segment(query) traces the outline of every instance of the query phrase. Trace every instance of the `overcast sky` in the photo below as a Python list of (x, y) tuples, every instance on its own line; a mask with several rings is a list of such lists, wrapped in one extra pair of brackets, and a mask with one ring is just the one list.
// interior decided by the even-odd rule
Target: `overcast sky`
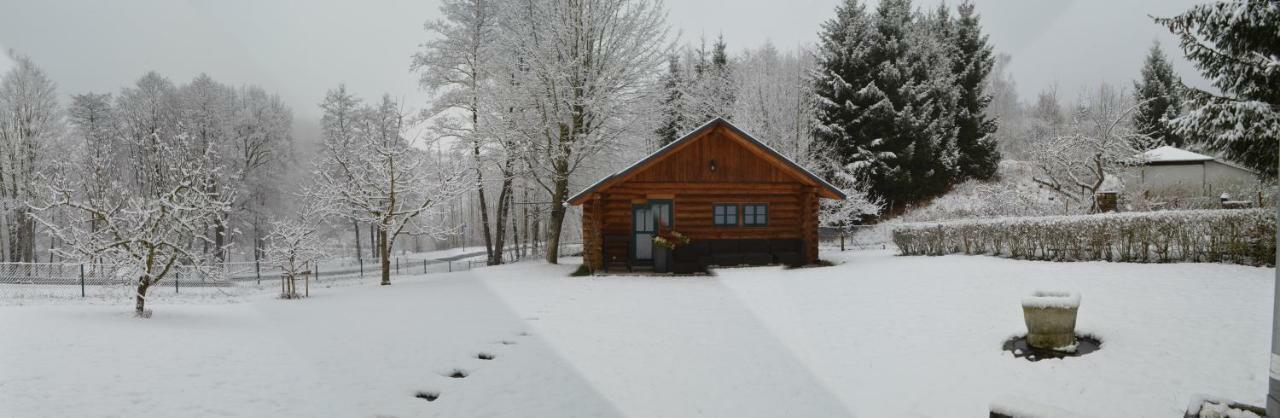
[[(230, 85), (256, 84), (281, 95), (300, 117), (315, 118), (324, 91), (342, 82), (368, 100), (387, 92), (416, 108), (426, 99), (408, 69), (411, 55), (425, 38), (421, 23), (436, 16), (436, 0), (312, 1), (228, 0), (216, 1), (132, 0), (110, 1), (68, 0), (0, 0), (0, 46), (31, 56), (58, 83), (59, 93), (116, 92), (152, 69), (181, 84), (202, 72)], [(1137, 76), (1143, 56), (1153, 40), (1159, 40), (1174, 60), (1175, 69), (1193, 85), (1205, 84), (1185, 60), (1168, 32), (1150, 22), (1148, 15), (1169, 16), (1186, 9), (1198, 0), (1065, 1), (1061, 0), (976, 0), (978, 11), (995, 50), (1013, 55), (1011, 70), (1024, 100), (1056, 82), (1062, 98), (1073, 98), (1081, 89), (1103, 82), (1126, 86)], [(668, 2), (670, 24), (686, 43), (723, 33), (733, 52), (771, 40), (780, 49), (815, 42), (820, 23), (830, 18), (839, 0), (702, 0)], [(920, 7), (934, 7), (939, 0), (916, 0)]]

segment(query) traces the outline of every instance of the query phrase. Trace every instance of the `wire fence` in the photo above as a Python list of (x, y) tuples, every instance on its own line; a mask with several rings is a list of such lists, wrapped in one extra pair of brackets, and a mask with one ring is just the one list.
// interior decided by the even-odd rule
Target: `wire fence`
[[(135, 296), (138, 279), (136, 271), (105, 264), (43, 263), (22, 263), (0, 262), (0, 304), (63, 300), (114, 301), (130, 300)], [(279, 292), (281, 281), (285, 274), (282, 269), (264, 261), (256, 262), (229, 262), (214, 266), (176, 266), (147, 292), (148, 300), (235, 299), (239, 297)], [(380, 282), (381, 274), (379, 260), (343, 258), (318, 261), (311, 265), (306, 279), (310, 288), (323, 288)], [(406, 277), (468, 270), (487, 264), (484, 255), (453, 259), (416, 259), (408, 257), (391, 257), (390, 275)]]
[(825, 248), (846, 249), (859, 249), (886, 248), (892, 245), (892, 230), (895, 224), (886, 223), (867, 225), (855, 225), (845, 229), (826, 227), (819, 227), (819, 241), (821, 246)]

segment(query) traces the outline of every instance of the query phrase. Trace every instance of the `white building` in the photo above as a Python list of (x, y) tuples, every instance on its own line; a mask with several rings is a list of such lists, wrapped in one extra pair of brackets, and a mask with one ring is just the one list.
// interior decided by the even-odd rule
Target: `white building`
[(1260, 177), (1258, 173), (1242, 166), (1209, 156), (1169, 146), (1164, 146), (1146, 152), (1136, 157), (1140, 162), (1126, 171), (1123, 179), (1124, 191), (1132, 196), (1136, 193), (1146, 197), (1171, 199), (1194, 198), (1208, 198), (1217, 199), (1225, 192), (1236, 198), (1250, 199), (1245, 193), (1255, 192), (1260, 184)]

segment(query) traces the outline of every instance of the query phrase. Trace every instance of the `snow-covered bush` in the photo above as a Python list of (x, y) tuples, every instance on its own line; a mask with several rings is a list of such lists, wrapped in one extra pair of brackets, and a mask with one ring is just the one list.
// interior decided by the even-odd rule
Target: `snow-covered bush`
[(281, 298), (292, 299), (299, 297), (296, 287), (297, 278), (305, 274), (311, 274), (310, 267), (320, 258), (327, 254), (321, 247), (319, 236), (314, 220), (316, 214), (300, 214), (299, 216), (272, 221), (271, 225), (273, 230), (267, 237), (266, 256), (273, 266), (281, 270)]
[(1034, 181), (1038, 168), (1032, 162), (1005, 160), (1000, 162), (997, 178), (990, 181), (970, 180), (957, 185), (949, 192), (921, 206), (910, 208), (898, 218), (907, 222), (936, 221), (977, 218), (1039, 216), (1083, 214), (1089, 211), (1089, 203), (1071, 202)]
[(983, 219), (928, 223), (905, 224), (894, 229), (893, 240), (902, 255), (987, 254), (1025, 259), (1065, 261), (1076, 260), (1099, 260), (1129, 262), (1223, 262), (1258, 265), (1272, 265), (1276, 249), (1276, 219), (1271, 211), (1263, 209), (1240, 210), (1203, 210), (1117, 213), (1090, 215)]

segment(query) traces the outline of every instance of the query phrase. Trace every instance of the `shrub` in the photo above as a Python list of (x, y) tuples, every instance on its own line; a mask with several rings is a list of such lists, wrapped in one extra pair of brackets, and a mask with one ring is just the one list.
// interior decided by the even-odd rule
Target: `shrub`
[(1062, 261), (1100, 260), (1126, 262), (1222, 262), (1255, 265), (1274, 265), (1276, 250), (1276, 219), (1273, 211), (1265, 209), (1243, 209), (1239, 210), (1200, 210), (1116, 213), (1091, 215), (1001, 218), (906, 224), (898, 226), (893, 232), (893, 240), (902, 255), (984, 254), (1024, 259)]

